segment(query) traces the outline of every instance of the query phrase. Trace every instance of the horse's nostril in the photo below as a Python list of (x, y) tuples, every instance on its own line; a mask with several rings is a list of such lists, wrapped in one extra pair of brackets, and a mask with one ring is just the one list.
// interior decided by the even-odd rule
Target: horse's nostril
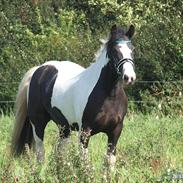
[(128, 81), (129, 77), (126, 75), (124, 75), (124, 80), (127, 81)]

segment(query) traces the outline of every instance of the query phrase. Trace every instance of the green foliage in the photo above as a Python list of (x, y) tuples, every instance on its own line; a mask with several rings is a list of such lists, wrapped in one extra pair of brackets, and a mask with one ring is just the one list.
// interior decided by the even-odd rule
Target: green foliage
[[(138, 80), (147, 80), (172, 81), (181, 80), (183, 75), (183, 56), (182, 52), (183, 48), (183, 39), (182, 14), (183, 4), (181, 0), (156, 1), (148, 0), (135, 2), (131, 0), (130, 1), (114, 0), (91, 0), (87, 1), (65, 0), (42, 0), (16, 1), (4, 0), (0, 2), (0, 89), (0, 101), (9, 100), (14, 100), (19, 82), (25, 72), (32, 66), (41, 64), (48, 60), (70, 60), (80, 64), (86, 67), (93, 61), (94, 54), (99, 47), (99, 38), (105, 37), (108, 33), (112, 24), (116, 23), (126, 27), (133, 23), (136, 27), (136, 34), (133, 40), (135, 47), (135, 59), (136, 71)], [(137, 84), (129, 93), (131, 98), (137, 100), (141, 100), (146, 96), (147, 100), (154, 84)], [(162, 87), (167, 91), (166, 87), (173, 88), (169, 84)], [(175, 92), (182, 92), (179, 86), (180, 90)], [(135, 107), (143, 105), (136, 105)]]
[(175, 114), (179, 115), (183, 115), (183, 109), (182, 102), (183, 104), (182, 93), (182, 88), (181, 83), (176, 82), (172, 83), (166, 82), (168, 83), (164, 83), (156, 82), (151, 86), (150, 90), (146, 91), (146, 93), (141, 94), (143, 102), (144, 101), (148, 101), (146, 102), (148, 103), (144, 104), (143, 109), (147, 112), (155, 112), (153, 111), (160, 112), (161, 114), (170, 115), (175, 115)]
[[(128, 93), (130, 93), (132, 97), (131, 98), (132, 102), (129, 102), (129, 111), (137, 111), (139, 110), (144, 112), (145, 113), (151, 113), (158, 112), (164, 115), (170, 116), (179, 115), (183, 116), (183, 107), (182, 105), (183, 101), (182, 92), (182, 81), (177, 81), (173, 82), (173, 81), (168, 82), (168, 81), (162, 82), (158, 81), (150, 82), (138, 82), (137, 80), (137, 83), (129, 89), (128, 88)], [(140, 87), (141, 91), (138, 91)]]
[(117, 163), (113, 173), (108, 172), (104, 162), (107, 145), (107, 139), (105, 135), (101, 134), (91, 137), (89, 145), (89, 159), (84, 161), (79, 151), (78, 136), (74, 132), (65, 145), (60, 148), (59, 145), (63, 141), (59, 142), (57, 126), (49, 123), (45, 133), (45, 140), (44, 142), (46, 154), (46, 158), (44, 164), (37, 164), (35, 156), (32, 150), (27, 149), (27, 153), (19, 158), (13, 158), (10, 154), (10, 136), (13, 125), (13, 115), (8, 116), (2, 115), (0, 117), (0, 138), (1, 142), (0, 147), (0, 180), (3, 182), (18, 182), (22, 183), (27, 182), (35, 183), (50, 182), (61, 182), (65, 183), (70, 182), (82, 182), (84, 183), (95, 182), (93, 183), (108, 182), (114, 183), (119, 182), (139, 182), (143, 183), (150, 182), (172, 182), (176, 174), (182, 175), (183, 171), (183, 151), (182, 138), (183, 132), (182, 117), (177, 116), (167, 117), (164, 116), (160, 113), (155, 113), (152, 115), (144, 115), (140, 114), (129, 114), (125, 120), (125, 125), (117, 146)]

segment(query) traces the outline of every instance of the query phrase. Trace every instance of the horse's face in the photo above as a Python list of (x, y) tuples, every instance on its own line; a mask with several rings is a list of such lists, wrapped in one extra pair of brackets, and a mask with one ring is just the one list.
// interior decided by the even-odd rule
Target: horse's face
[(109, 62), (112, 63), (113, 67), (114, 67), (115, 71), (120, 78), (123, 79), (124, 83), (124, 84), (128, 85), (131, 84), (135, 81), (136, 77), (136, 75), (134, 69), (133, 56), (133, 52), (134, 48), (130, 40), (132, 37), (135, 31), (134, 26), (131, 25), (129, 29), (126, 33), (120, 28), (119, 29), (116, 25), (112, 27), (111, 32), (111, 37), (108, 43), (107, 49), (107, 53), (110, 60)]

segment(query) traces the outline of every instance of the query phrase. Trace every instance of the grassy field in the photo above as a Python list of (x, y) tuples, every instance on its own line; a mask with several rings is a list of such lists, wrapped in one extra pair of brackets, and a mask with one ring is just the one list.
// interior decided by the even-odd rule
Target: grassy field
[(45, 143), (46, 157), (45, 162), (41, 165), (36, 163), (34, 154), (29, 150), (25, 155), (15, 159), (10, 156), (10, 135), (13, 124), (13, 115), (0, 115), (0, 182), (5, 183), (17, 182), (24, 183), (28, 182), (32, 183), (34, 182), (39, 183), (43, 182), (58, 183), (86, 183), (115, 182), (139, 183), (183, 181), (183, 118), (178, 116), (176, 117), (169, 117), (163, 116), (159, 117), (156, 115), (128, 114), (125, 120), (124, 128), (117, 147), (117, 164), (114, 172), (109, 172), (106, 167), (104, 162), (106, 149), (106, 143), (107, 139), (105, 135), (101, 134), (92, 137), (89, 146), (89, 157), (88, 161), (82, 161), (79, 151), (77, 134), (73, 133), (69, 141), (61, 153), (59, 152), (57, 147), (58, 141), (58, 131), (54, 123), (50, 123), (46, 129)]

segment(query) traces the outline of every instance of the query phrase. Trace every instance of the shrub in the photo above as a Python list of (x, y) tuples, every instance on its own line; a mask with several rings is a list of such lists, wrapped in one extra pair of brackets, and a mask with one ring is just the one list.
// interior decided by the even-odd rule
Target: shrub
[[(71, 60), (86, 67), (93, 61), (94, 54), (99, 47), (99, 43), (98, 39), (106, 35), (113, 23), (117, 23), (124, 26), (129, 26), (130, 23), (135, 24), (136, 28), (136, 34), (133, 41), (136, 48), (135, 57), (136, 72), (138, 80), (147, 80), (172, 81), (181, 80), (183, 73), (182, 34), (183, 34), (181, 14), (183, 6), (182, 1), (178, 1), (174, 0), (165, 2), (160, 0), (155, 2), (151, 0), (143, 2), (126, 1), (92, 0), (79, 2), (77, 1), (54, 1), (50, 0), (40, 1), (35, 0), (27, 1), (10, 1), (0, 1), (0, 7), (1, 11), (0, 16), (0, 66), (0, 101), (5, 100), (14, 100), (19, 82), (25, 72), (31, 67), (42, 63), (48, 60)], [(151, 89), (154, 84), (141, 84), (137, 83), (134, 88), (129, 91), (130, 99), (142, 100), (142, 96), (151, 97)], [(139, 104), (137, 106), (146, 107)], [(163, 89), (160, 86), (159, 90)]]

